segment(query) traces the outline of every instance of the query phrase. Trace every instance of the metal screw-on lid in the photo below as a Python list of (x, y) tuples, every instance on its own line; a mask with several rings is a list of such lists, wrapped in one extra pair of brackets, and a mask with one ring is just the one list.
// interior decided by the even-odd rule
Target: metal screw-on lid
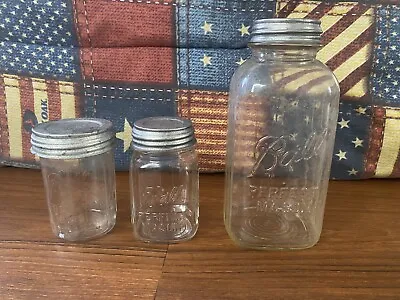
[(31, 152), (43, 158), (62, 159), (77, 159), (101, 154), (110, 151), (114, 147), (115, 134), (110, 121), (101, 119), (82, 118), (80, 119), (66, 119), (38, 124), (32, 129), (31, 142)]
[(273, 19), (261, 19), (254, 22), (252, 29), (252, 34), (250, 44), (279, 45), (292, 45), (315, 46), (319, 46), (322, 32), (320, 20), (304, 19), (288, 19), (277, 18)]
[(194, 129), (190, 120), (173, 117), (152, 117), (135, 121), (132, 131), (132, 144), (135, 149), (145, 151), (155, 151), (178, 150), (188, 148), (196, 144), (196, 140), (194, 134)]

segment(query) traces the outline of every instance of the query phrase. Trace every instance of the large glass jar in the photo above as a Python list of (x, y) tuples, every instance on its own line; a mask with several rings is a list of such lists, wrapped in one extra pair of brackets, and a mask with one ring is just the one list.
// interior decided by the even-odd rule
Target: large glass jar
[(239, 246), (266, 249), (298, 249), (311, 247), (318, 242), (321, 233), (335, 134), (340, 92), (338, 83), (332, 72), (322, 63), (315, 58), (320, 45), (321, 28), (320, 21), (301, 19), (265, 19), (254, 22), (250, 46), (253, 55), (234, 74), (230, 89), (226, 168), (225, 225), (230, 236)]
[(31, 137), (32, 147), (31, 151), (39, 156), (45, 188), (52, 230), (57, 237), (70, 241), (82, 241), (95, 238), (104, 235), (112, 229), (116, 222), (116, 209), (114, 153), (113, 149), (115, 136), (111, 122), (103, 119), (65, 119), (39, 124), (33, 128)]
[(189, 120), (172, 117), (154, 117), (140, 120), (135, 122), (132, 132), (132, 139), (133, 153), (130, 170), (130, 180), (132, 203), (132, 212), (131, 219), (135, 238), (146, 242), (173, 243), (189, 240), (196, 234), (198, 228), (199, 206), (199, 179), (197, 155), (195, 149), (196, 141), (192, 124)]

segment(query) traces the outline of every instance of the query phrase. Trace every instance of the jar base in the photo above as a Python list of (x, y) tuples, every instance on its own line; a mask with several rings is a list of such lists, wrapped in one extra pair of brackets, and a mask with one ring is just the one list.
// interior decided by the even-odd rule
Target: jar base
[(165, 244), (176, 244), (188, 241), (192, 239), (193, 239), (196, 234), (196, 232), (195, 232), (190, 235), (185, 236), (184, 238), (174, 239), (148, 239), (144, 237), (135, 236), (135, 240), (136, 239), (145, 243)]
[(226, 226), (228, 233), (235, 243), (242, 247), (246, 248), (270, 250), (288, 250), (305, 249), (313, 247), (318, 242), (320, 235), (315, 225), (308, 221), (303, 220), (295, 214), (286, 214), (268, 213), (270, 214), (259, 216), (250, 216), (236, 217), (232, 218), (230, 226)]
[(53, 230), (56, 236), (67, 241), (72, 242), (81, 242), (98, 238), (105, 235), (113, 229), (116, 223), (116, 217), (111, 218), (107, 216), (107, 217), (97, 212), (92, 212), (88, 218), (92, 223), (90, 227), (88, 224), (83, 222), (81, 218), (77, 217), (70, 217), (66, 222), (62, 223)]
[(192, 239), (193, 239), (196, 234), (198, 229), (198, 225), (194, 226), (193, 227), (190, 223), (190, 228), (186, 226), (187, 230), (187, 231), (182, 234), (167, 233), (163, 232), (154, 233), (150, 235), (145, 234), (141, 233), (135, 233), (134, 235), (135, 239), (139, 240), (146, 243), (172, 244), (184, 242), (188, 241)]

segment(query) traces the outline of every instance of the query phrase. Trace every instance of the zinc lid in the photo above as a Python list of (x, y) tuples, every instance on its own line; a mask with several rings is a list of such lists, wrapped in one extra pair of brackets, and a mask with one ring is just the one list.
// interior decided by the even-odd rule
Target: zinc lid
[(32, 147), (30, 152), (44, 158), (63, 159), (75, 159), (87, 157), (104, 153), (112, 149), (115, 137), (115, 133), (113, 129), (110, 121), (102, 119), (86, 118), (78, 119), (65, 119), (38, 124), (32, 130), (31, 141)]
[(192, 122), (189, 120), (176, 117), (152, 117), (135, 121), (132, 131), (132, 144), (135, 149), (146, 151), (156, 151), (175, 150), (184, 149), (193, 146), (196, 142)]

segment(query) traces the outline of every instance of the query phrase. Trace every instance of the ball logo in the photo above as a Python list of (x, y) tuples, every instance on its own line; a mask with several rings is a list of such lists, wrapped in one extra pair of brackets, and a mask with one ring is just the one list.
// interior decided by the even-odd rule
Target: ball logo
[(320, 150), (324, 145), (329, 131), (326, 128), (322, 133), (318, 134), (313, 132), (303, 145), (299, 145), (288, 151), (289, 137), (283, 136), (278, 137), (274, 136), (265, 136), (259, 139), (255, 147), (254, 153), (255, 163), (248, 177), (252, 177), (259, 173), (259, 170), (263, 170), (264, 174), (271, 174), (278, 166), (289, 169), (289, 171), (293, 171), (294, 164), (304, 161), (310, 160), (311, 158), (319, 156)]

